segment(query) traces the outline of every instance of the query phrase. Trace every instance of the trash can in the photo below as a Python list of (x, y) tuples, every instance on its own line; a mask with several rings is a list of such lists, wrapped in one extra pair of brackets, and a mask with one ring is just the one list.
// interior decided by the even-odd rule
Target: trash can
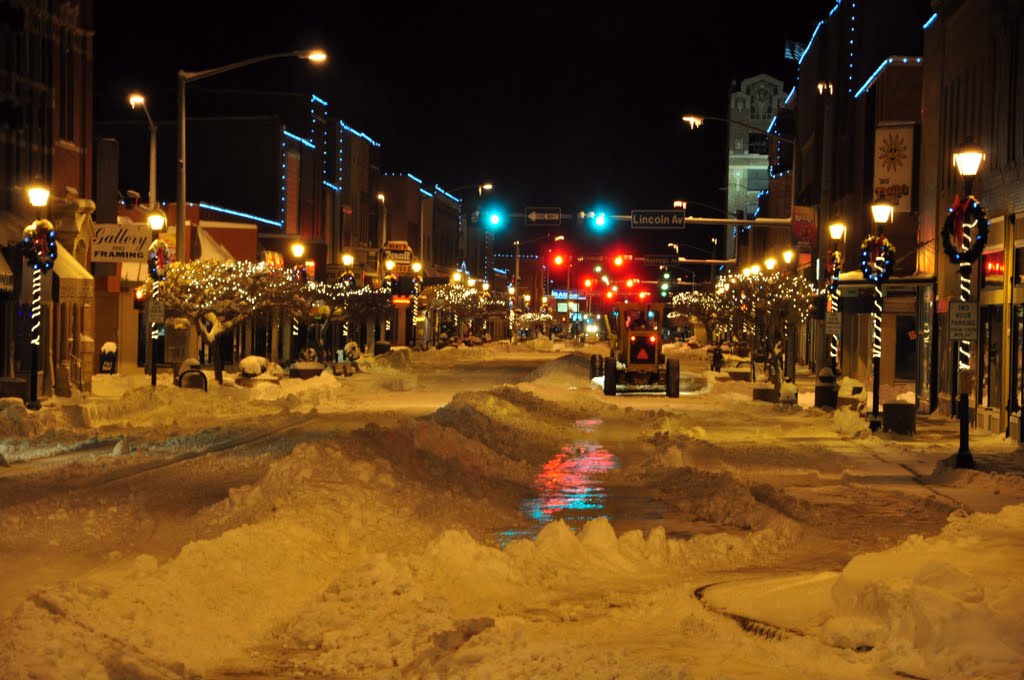
[(99, 374), (113, 374), (117, 373), (117, 368), (118, 348), (116, 342), (108, 341), (101, 346), (99, 354)]
[(835, 382), (835, 375), (830, 367), (825, 367), (820, 370), (818, 374), (818, 378), (815, 384), (815, 407), (835, 409), (838, 403), (838, 386)]

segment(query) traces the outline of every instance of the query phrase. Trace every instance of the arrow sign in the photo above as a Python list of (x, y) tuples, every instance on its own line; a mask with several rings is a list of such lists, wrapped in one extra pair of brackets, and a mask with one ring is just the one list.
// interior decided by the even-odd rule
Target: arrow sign
[(527, 224), (532, 225), (557, 226), (561, 221), (561, 212), (559, 207), (545, 207), (543, 208), (537, 207), (535, 208), (527, 208), (525, 215)]

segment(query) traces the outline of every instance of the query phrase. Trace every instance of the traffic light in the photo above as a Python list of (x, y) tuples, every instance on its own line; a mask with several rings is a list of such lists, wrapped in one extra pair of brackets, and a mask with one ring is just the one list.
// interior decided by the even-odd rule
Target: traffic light
[(580, 213), (585, 219), (587, 225), (592, 231), (600, 233), (607, 231), (611, 224), (611, 218), (607, 211), (603, 209), (594, 209), (596, 210)]
[(589, 277), (587, 277), (583, 280), (583, 284), (586, 289), (590, 289), (593, 285), (593, 281), (594, 280)]
[(133, 309), (141, 311), (144, 310), (147, 300), (146, 292), (144, 287), (138, 287), (134, 289), (133, 302)]
[(482, 209), (480, 213), (480, 218), (485, 229), (490, 230), (498, 230), (504, 227), (507, 218), (505, 211), (498, 206), (492, 205)]
[(625, 264), (626, 260), (626, 255), (619, 253), (614, 255), (612, 259), (612, 263), (614, 267), (621, 268)]

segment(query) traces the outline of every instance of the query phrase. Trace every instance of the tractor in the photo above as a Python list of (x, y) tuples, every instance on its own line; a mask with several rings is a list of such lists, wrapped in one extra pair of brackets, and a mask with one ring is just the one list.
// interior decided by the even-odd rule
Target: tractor
[(591, 378), (604, 374), (604, 393), (609, 396), (627, 392), (664, 392), (669, 398), (678, 398), (680, 393), (680, 364), (677, 358), (665, 358), (662, 352), (665, 307), (664, 303), (640, 303), (617, 303), (605, 318), (610, 350), (609, 356), (592, 355), (590, 361)]

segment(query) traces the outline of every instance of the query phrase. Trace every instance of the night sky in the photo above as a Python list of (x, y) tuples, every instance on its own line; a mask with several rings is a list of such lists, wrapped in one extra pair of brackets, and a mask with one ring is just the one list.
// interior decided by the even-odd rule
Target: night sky
[[(297, 2), (240, 11), (241, 3), (193, 2), (162, 3), (160, 16), (145, 16), (145, 3), (99, 0), (95, 12), (95, 104), (97, 121), (126, 119), (126, 94), (135, 88), (147, 92), (150, 111), (157, 120), (174, 120), (176, 70), (202, 70), (269, 53), (322, 46), (331, 56), (327, 67), (316, 68), (296, 60), (271, 61), (191, 85), (320, 94), (330, 104), (329, 111), (382, 143), (384, 171), (407, 172), (446, 188), (488, 180), (496, 184), (495, 196), (513, 210), (528, 206), (556, 206), (569, 213), (601, 204), (620, 214), (643, 208), (669, 208), (674, 197), (724, 205), (725, 126), (711, 123), (693, 133), (679, 118), (686, 111), (725, 116), (730, 82), (767, 71), (792, 86), (797, 66), (783, 58), (786, 39), (807, 43), (816, 24), (834, 6), (832, 0), (790, 0), (782, 3), (724, 2), (622, 3), (612, 11), (606, 3), (485, 3)], [(134, 183), (144, 190), (145, 178)]]

